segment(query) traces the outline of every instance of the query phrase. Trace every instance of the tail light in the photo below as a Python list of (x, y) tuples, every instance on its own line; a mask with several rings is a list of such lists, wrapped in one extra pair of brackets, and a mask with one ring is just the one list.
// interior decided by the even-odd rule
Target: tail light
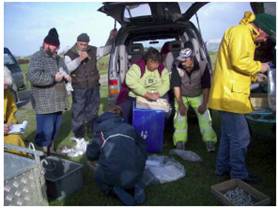
[(110, 80), (109, 81), (109, 96), (118, 95), (120, 90), (120, 88), (118, 80), (114, 79)]

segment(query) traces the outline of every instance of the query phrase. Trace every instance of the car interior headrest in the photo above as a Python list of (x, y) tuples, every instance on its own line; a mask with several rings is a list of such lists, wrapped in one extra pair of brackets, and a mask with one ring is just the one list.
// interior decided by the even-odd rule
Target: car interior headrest
[(181, 44), (180, 41), (174, 41), (170, 42), (170, 43), (172, 47), (172, 51), (177, 51), (178, 49), (178, 52), (181, 48)]
[(129, 48), (129, 54), (131, 55), (135, 55), (140, 54), (141, 56), (144, 52), (144, 48), (142, 44), (140, 43), (133, 43), (135, 44), (131, 44), (131, 46)]

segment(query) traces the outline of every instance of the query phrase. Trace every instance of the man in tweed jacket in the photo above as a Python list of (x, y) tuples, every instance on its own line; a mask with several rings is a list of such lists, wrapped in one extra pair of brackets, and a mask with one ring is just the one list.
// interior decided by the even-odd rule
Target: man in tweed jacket
[(32, 106), (36, 113), (36, 119), (37, 125), (35, 141), (36, 145), (42, 148), (44, 152), (50, 153), (50, 150), (53, 146), (53, 141), (60, 127), (61, 123), (62, 111), (66, 110), (66, 96), (65, 81), (71, 81), (70, 76), (66, 73), (67, 69), (62, 59), (57, 54), (58, 49), (60, 44), (57, 32), (55, 28), (52, 28), (44, 40), (42, 48), (32, 56), (30, 63), (28, 76), (32, 86), (31, 96)]

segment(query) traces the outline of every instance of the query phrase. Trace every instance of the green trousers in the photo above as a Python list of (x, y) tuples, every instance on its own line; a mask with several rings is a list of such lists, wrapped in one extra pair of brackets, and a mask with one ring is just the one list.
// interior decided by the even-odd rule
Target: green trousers
[[(208, 109), (202, 114), (201, 115), (198, 111), (198, 107), (201, 105), (202, 101), (202, 95), (195, 97), (182, 97), (183, 102), (188, 110), (189, 105), (193, 108), (197, 116), (201, 133), (203, 141), (206, 142), (212, 142), (216, 143), (217, 141), (217, 137), (215, 132), (212, 128), (211, 119), (211, 117)], [(174, 124), (175, 132), (174, 130), (173, 141), (175, 146), (177, 142), (187, 142), (188, 136), (188, 132), (187, 115), (183, 116), (181, 116), (178, 110), (178, 105), (176, 101), (175, 104), (176, 113), (174, 117)]]

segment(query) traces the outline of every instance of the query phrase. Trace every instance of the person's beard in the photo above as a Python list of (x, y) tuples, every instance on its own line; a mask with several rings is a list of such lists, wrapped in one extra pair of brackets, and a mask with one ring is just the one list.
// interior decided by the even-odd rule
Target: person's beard
[(52, 52), (49, 48), (46, 48), (45, 52), (50, 56), (54, 57), (54, 59), (57, 55), (57, 53), (56, 52)]

